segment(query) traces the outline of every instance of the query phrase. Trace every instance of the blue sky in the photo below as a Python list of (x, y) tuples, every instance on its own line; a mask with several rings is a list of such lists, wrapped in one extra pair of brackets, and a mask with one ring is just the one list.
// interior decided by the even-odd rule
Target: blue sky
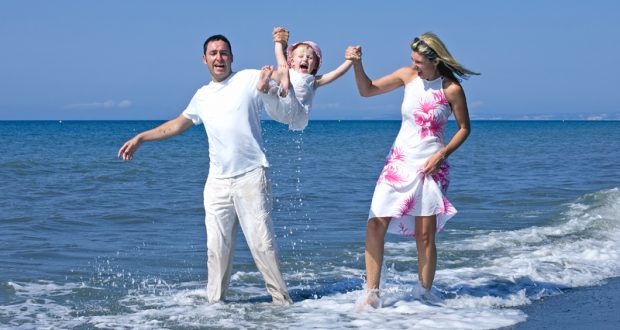
[[(620, 119), (620, 107), (615, 99), (619, 57), (620, 2), (616, 1), (396, 1), (237, 1), (174, 1), (150, 0), (66, 1), (1, 0), (0, 5), (0, 120), (139, 119), (171, 119), (183, 110), (196, 90), (210, 80), (209, 71), (201, 62), (202, 44), (206, 37), (219, 33), (228, 36), (232, 43), (234, 55), (233, 69), (258, 68), (265, 64), (275, 64), (270, 30), (275, 26), (286, 26), (291, 32), (291, 41), (313, 40), (322, 47), (324, 60), (320, 73), (333, 69), (342, 62), (346, 45), (359, 45), (363, 47), (365, 69), (371, 78), (378, 78), (410, 63), (409, 41), (423, 32), (433, 31), (441, 37), (455, 57), (467, 67), (483, 74), (463, 82), (472, 119)], [(362, 98), (357, 94), (352, 69), (343, 78), (317, 90), (311, 119), (398, 119), (403, 89), (371, 98)]]

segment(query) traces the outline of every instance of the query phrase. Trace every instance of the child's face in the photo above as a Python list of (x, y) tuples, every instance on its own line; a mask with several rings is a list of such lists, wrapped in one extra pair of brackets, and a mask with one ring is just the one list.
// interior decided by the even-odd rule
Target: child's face
[(314, 69), (318, 63), (318, 59), (315, 54), (311, 47), (302, 44), (295, 48), (292, 54), (291, 63), (291, 67), (298, 72), (308, 74), (312, 73)]

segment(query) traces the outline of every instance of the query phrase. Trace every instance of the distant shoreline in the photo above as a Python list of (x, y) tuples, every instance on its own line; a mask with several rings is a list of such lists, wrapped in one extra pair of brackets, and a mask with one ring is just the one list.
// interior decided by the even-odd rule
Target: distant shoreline
[[(0, 122), (160, 122), (170, 120), (171, 118), (166, 119), (0, 119)], [(471, 119), (472, 122), (620, 122), (620, 118), (616, 119)], [(314, 119), (309, 122), (400, 122), (402, 119)], [(263, 122), (269, 122), (275, 120), (269, 119), (262, 119)], [(452, 118), (448, 121), (454, 121)]]

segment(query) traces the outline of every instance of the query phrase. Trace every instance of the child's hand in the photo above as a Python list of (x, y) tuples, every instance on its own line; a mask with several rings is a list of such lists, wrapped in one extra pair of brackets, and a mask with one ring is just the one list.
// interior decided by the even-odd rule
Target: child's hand
[(287, 45), (289, 37), (289, 33), (285, 28), (281, 27), (275, 27), (273, 30), (273, 38), (274, 42), (278, 42), (283, 44), (285, 46)]
[(359, 46), (348, 46), (345, 52), (345, 58), (346, 60), (357, 61), (361, 60), (362, 54), (362, 50), (361, 46), (357, 45)]

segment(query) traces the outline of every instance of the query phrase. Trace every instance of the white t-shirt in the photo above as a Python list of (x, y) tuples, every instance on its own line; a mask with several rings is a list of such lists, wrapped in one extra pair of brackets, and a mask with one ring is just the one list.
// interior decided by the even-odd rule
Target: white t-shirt
[(221, 82), (211, 82), (198, 90), (183, 113), (186, 118), (191, 119), (196, 126), (203, 123), (208, 137), (210, 162), (209, 175), (218, 178), (226, 178), (245, 173), (260, 166), (267, 167), (269, 166), (264, 150), (261, 132), (260, 113), (263, 107), (256, 85), (260, 74), (260, 70), (243, 70), (238, 72), (234, 72), (225, 80)]

